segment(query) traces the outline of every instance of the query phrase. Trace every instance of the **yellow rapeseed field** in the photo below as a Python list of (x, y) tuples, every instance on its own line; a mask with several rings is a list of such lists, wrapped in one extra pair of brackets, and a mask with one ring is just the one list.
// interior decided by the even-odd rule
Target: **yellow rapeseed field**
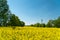
[(15, 29), (14, 29), (7, 27), (0, 27), (0, 40), (60, 40), (60, 28), (45, 28), (33, 27), (18, 27)]

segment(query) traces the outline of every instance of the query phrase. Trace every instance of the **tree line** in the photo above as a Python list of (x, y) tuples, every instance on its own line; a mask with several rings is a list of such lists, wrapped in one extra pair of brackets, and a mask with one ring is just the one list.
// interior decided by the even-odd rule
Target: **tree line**
[(60, 28), (60, 15), (57, 19), (53, 20), (49, 20), (47, 24), (43, 23), (40, 23), (32, 24), (29, 26), (40, 27), (55, 27)]
[(26, 24), (18, 18), (18, 15), (17, 17), (14, 13), (13, 15), (9, 9), (9, 7), (7, 3), (7, 0), (0, 0), (0, 26), (7, 26), (5, 27), (10, 26), (24, 26)]

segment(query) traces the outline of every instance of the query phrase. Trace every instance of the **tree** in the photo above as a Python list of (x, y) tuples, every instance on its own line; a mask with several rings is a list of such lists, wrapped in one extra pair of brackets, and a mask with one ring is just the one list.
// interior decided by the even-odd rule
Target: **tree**
[(20, 21), (20, 19), (15, 15), (10, 12), (9, 7), (7, 3), (7, 0), (0, 0), (0, 26), (24, 26), (26, 24), (22, 21)]
[(56, 27), (60, 27), (60, 17), (59, 17), (55, 20), (54, 21), (54, 26)]
[(34, 26), (32, 23), (30, 26)]
[(49, 20), (47, 24), (47, 27), (52, 27), (53, 21), (54, 20)]
[(45, 27), (45, 24), (43, 22), (41, 25), (40, 23), (41, 27)]
[(20, 21), (17, 16), (16, 16), (13, 14), (12, 14), (9, 22), (8, 23), (9, 25), (14, 26), (18, 26)]
[(53, 20), (49, 20), (49, 22), (47, 24), (48, 27), (60, 27), (60, 17), (56, 18), (58, 19)]
[(20, 26), (23, 26), (21, 27), (25, 26), (25, 23), (23, 21), (20, 21)]
[(33, 25), (36, 27), (40, 27), (41, 26), (40, 23), (37, 23)]
[(8, 16), (9, 12), (8, 14), (9, 8), (6, 0), (0, 0), (0, 26), (5, 26), (7, 22), (8, 18)]
[(13, 13), (10, 19), (10, 20), (7, 25), (10, 26), (25, 26), (25, 24), (22, 20), (21, 22), (20, 19), (15, 15)]

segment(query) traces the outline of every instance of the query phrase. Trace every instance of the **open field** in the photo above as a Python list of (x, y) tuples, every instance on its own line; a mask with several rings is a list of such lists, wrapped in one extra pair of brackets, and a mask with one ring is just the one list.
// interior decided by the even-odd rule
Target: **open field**
[(9, 27), (5, 28), (7, 27), (1, 27), (0, 30), (0, 40), (60, 40), (60, 28), (43, 28), (31, 27), (20, 27), (18, 28), (17, 26), (17, 28), (13, 30), (12, 28), (7, 28)]

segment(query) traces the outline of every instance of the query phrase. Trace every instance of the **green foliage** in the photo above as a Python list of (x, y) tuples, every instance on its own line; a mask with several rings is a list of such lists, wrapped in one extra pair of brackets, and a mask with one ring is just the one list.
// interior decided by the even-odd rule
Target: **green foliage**
[(40, 27), (40, 23), (37, 23), (33, 25), (36, 27)]
[(9, 22), (7, 23), (12, 26), (16, 26), (19, 25), (19, 21), (20, 22), (18, 18), (18, 17), (13, 14), (12, 15)]
[(60, 27), (60, 17), (59, 17), (55, 20), (54, 21), (54, 26), (59, 27)]
[[(23, 26), (26, 24), (22, 21), (20, 21), (20, 19), (15, 15), (10, 12), (9, 7), (7, 3), (7, 0), (0, 0), (0, 26)], [(13, 27), (13, 28), (14, 28), (15, 27)]]
[(32, 23), (30, 26), (34, 26)]
[(47, 24), (47, 27), (52, 27), (52, 20), (49, 20)]
[(43, 23), (41, 24), (39, 23), (35, 23), (37, 24), (32, 24), (29, 26), (38, 27), (44, 27), (47, 26)]
[(21, 27), (25, 26), (25, 24), (22, 20), (21, 22), (20, 20), (16, 15), (12, 14), (12, 15), (9, 22), (6, 24), (9, 26), (23, 26)]
[(56, 27), (60, 28), (60, 17), (56, 18), (58, 19), (53, 20), (49, 20), (48, 24), (47, 22), (47, 27)]
[(7, 6), (7, 1), (5, 0), (0, 0), (0, 26), (5, 26), (8, 19), (7, 15), (8, 16), (7, 14), (9, 13), (7, 13), (9, 9), (8, 4)]
[(25, 23), (23, 21), (20, 21), (20, 26), (23, 26), (21, 27), (25, 26)]
[(43, 23), (42, 25), (41, 23), (41, 27), (45, 27), (47, 26)]

